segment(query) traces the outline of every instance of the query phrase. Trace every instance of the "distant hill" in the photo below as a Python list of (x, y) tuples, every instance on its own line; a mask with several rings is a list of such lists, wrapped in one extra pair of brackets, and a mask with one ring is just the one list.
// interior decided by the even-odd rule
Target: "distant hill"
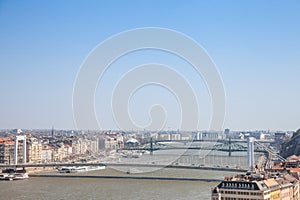
[(295, 155), (299, 156), (300, 154), (300, 129), (294, 133), (291, 139), (288, 140), (281, 145), (280, 154), (282, 156), (285, 158), (289, 157), (290, 156), (295, 154)]

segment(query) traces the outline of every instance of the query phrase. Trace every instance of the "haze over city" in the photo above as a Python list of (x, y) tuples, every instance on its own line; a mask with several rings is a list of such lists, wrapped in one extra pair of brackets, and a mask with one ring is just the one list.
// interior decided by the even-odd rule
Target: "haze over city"
[[(224, 127), (233, 130), (295, 130), (299, 128), (300, 110), (299, 104), (300, 40), (299, 14), (300, 4), (296, 0), (285, 3), (278, 1), (235, 2), (231, 1), (216, 1), (212, 3), (201, 1), (179, 2), (175, 4), (171, 1), (153, 1), (145, 2), (135, 1), (125, 2), (119, 1), (117, 5), (113, 1), (107, 2), (89, 1), (84, 4), (71, 1), (54, 2), (37, 1), (21, 2), (0, 0), (0, 72), (1, 76), (0, 83), (1, 93), (0, 108), (1, 112), (0, 119), (1, 128), (38, 128), (77, 129), (73, 120), (72, 101), (74, 82), (84, 60), (96, 46), (111, 36), (131, 29), (147, 27), (158, 27), (175, 30), (192, 38), (204, 48), (216, 65), (224, 84), (226, 95), (226, 113)], [(194, 90), (198, 100), (200, 125), (199, 129), (208, 129), (211, 116), (211, 99), (203, 78), (197, 74), (191, 66), (180, 58), (168, 53), (155, 50), (142, 50), (123, 56), (111, 65), (99, 82), (95, 96), (95, 107), (98, 119), (101, 123), (103, 129), (117, 129), (111, 113), (110, 100), (113, 88), (122, 75), (137, 66), (146, 63), (161, 63), (166, 64), (183, 75)], [(156, 85), (149, 85), (139, 90), (133, 95), (129, 105), (131, 116), (138, 123), (144, 125), (149, 122), (148, 110), (154, 104), (162, 104), (167, 112), (166, 129), (178, 129), (180, 120), (180, 107), (174, 96), (167, 90)]]

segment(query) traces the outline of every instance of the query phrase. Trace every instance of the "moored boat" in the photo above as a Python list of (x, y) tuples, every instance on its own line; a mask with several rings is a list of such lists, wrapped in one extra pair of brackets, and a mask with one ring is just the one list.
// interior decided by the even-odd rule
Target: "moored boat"
[(105, 169), (105, 166), (85, 166), (81, 167), (64, 167), (58, 168), (58, 171), (61, 173), (68, 173), (83, 172), (92, 171)]
[(93, 171), (98, 170), (102, 170), (106, 168), (106, 166), (102, 165), (104, 166), (92, 166), (87, 168), (87, 171)]
[(76, 172), (75, 167), (62, 167), (57, 169), (60, 171), (58, 172), (63, 173), (72, 173)]
[(1, 174), (0, 175), (0, 180), (10, 180), (8, 181), (15, 180), (21, 180), (28, 179), (29, 177), (27, 173), (26, 174), (26, 170), (22, 169), (24, 170), (7, 169), (3, 169)]
[(28, 174), (26, 173), (13, 173), (12, 176), (13, 174), (12, 180), (24, 180), (29, 178)]
[(13, 175), (11, 174), (6, 173), (2, 173), (1, 175), (0, 173), (0, 180), (13, 180)]

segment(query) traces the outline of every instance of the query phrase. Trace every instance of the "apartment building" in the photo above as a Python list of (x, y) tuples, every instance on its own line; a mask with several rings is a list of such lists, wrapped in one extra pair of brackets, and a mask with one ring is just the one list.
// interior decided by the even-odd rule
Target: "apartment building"
[(214, 200), (299, 200), (299, 181), (289, 174), (280, 174), (276, 176), (270, 176), (267, 174), (251, 174), (249, 175), (239, 175), (229, 178), (227, 178), (219, 184), (214, 188), (212, 190), (212, 194), (211, 199)]

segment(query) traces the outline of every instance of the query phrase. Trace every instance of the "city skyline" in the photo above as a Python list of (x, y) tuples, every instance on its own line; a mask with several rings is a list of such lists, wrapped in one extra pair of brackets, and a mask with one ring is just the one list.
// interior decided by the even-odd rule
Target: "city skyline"
[[(73, 118), (72, 103), (73, 87), (81, 65), (95, 47), (106, 39), (121, 32), (137, 28), (150, 27), (158, 27), (175, 30), (192, 38), (205, 49), (216, 65), (224, 84), (226, 95), (226, 114), (223, 129), (228, 128), (232, 130), (297, 130), (300, 126), (299, 88), (300, 80), (297, 76), (300, 71), (299, 65), (300, 29), (298, 25), (300, 18), (300, 3), (296, 1), (285, 3), (277, 1), (255, 2), (228, 2), (216, 1), (212, 3), (192, 1), (188, 3), (168, 1), (162, 3), (158, 1), (144, 2), (133, 1), (128, 3), (117, 1), (107, 3), (92, 1), (82, 5), (77, 2), (40, 2), (36, 1), (24, 2), (0, 1), (0, 24), (2, 28), (0, 35), (0, 72), (1, 76), (0, 83), (1, 92), (0, 109), (0, 129), (20, 128), (25, 129), (49, 129), (53, 126), (59, 129), (76, 129)], [(169, 54), (150, 50), (124, 56), (116, 61), (106, 72), (98, 86), (95, 94), (97, 117), (103, 124), (102, 130), (117, 129), (110, 113), (110, 100), (111, 92), (122, 75), (136, 66), (145, 63), (162, 63), (167, 64), (180, 73), (184, 75), (196, 93), (200, 112), (200, 130), (208, 129), (211, 115), (210, 95), (202, 77), (197, 76), (191, 67), (179, 58)], [(163, 88), (151, 85), (135, 93), (129, 105), (133, 119), (142, 124), (147, 124), (149, 107), (154, 104), (161, 103), (169, 114), (165, 129), (178, 129), (180, 107), (174, 96)]]

